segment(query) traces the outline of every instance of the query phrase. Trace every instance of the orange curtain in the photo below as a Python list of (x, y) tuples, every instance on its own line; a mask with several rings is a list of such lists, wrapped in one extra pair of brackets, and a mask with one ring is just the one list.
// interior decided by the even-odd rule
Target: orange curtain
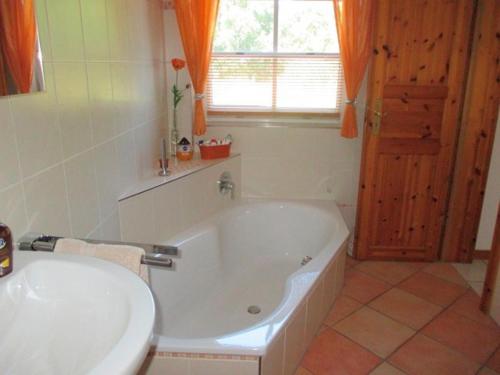
[(337, 31), (340, 48), (340, 52), (344, 73), (347, 98), (342, 126), (341, 135), (347, 138), (353, 138), (357, 137), (357, 129), (355, 103), (371, 53), (371, 35), (374, 16), (375, 0), (333, 0), (335, 13)]
[(6, 64), (19, 92), (26, 93), (30, 91), (33, 74), (33, 65), (36, 48), (35, 44), (36, 40), (36, 24), (33, 0), (0, 0), (0, 34), (2, 49)]
[(203, 101), (208, 74), (209, 66), (211, 58), (213, 38), (216, 24), (219, 0), (177, 0), (175, 4), (176, 16), (183, 45), (189, 71), (195, 92), (195, 107), (194, 116), (193, 133), (200, 136), (206, 132), (206, 122)]

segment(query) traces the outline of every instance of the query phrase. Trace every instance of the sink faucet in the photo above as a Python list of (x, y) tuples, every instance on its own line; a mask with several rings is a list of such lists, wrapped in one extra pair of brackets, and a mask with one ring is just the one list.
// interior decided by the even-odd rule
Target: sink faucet
[(231, 199), (234, 199), (234, 195), (235, 185), (232, 179), (230, 172), (226, 172), (228, 171), (222, 173), (217, 183), (219, 187), (219, 192), (221, 195), (225, 195), (230, 192)]

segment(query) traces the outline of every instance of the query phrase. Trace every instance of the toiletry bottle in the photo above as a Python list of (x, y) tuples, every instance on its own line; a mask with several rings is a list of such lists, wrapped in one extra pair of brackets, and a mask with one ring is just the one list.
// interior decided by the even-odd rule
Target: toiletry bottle
[(13, 255), (12, 238), (10, 229), (4, 224), (0, 223), (0, 278), (12, 272), (13, 262)]

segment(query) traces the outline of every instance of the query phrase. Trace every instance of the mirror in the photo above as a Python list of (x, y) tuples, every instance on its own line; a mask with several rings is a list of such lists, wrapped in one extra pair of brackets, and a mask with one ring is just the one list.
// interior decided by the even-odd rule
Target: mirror
[(35, 0), (0, 0), (0, 96), (22, 94), (43, 91), (44, 84), (42, 60), (35, 13)]

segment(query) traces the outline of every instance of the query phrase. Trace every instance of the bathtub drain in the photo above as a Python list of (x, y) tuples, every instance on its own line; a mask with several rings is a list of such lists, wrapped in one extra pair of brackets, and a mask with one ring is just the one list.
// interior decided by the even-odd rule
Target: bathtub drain
[(247, 313), (254, 314), (259, 314), (261, 312), (261, 308), (259, 306), (255, 305), (250, 305), (252, 306), (249, 306), (247, 310), (249, 312)]

